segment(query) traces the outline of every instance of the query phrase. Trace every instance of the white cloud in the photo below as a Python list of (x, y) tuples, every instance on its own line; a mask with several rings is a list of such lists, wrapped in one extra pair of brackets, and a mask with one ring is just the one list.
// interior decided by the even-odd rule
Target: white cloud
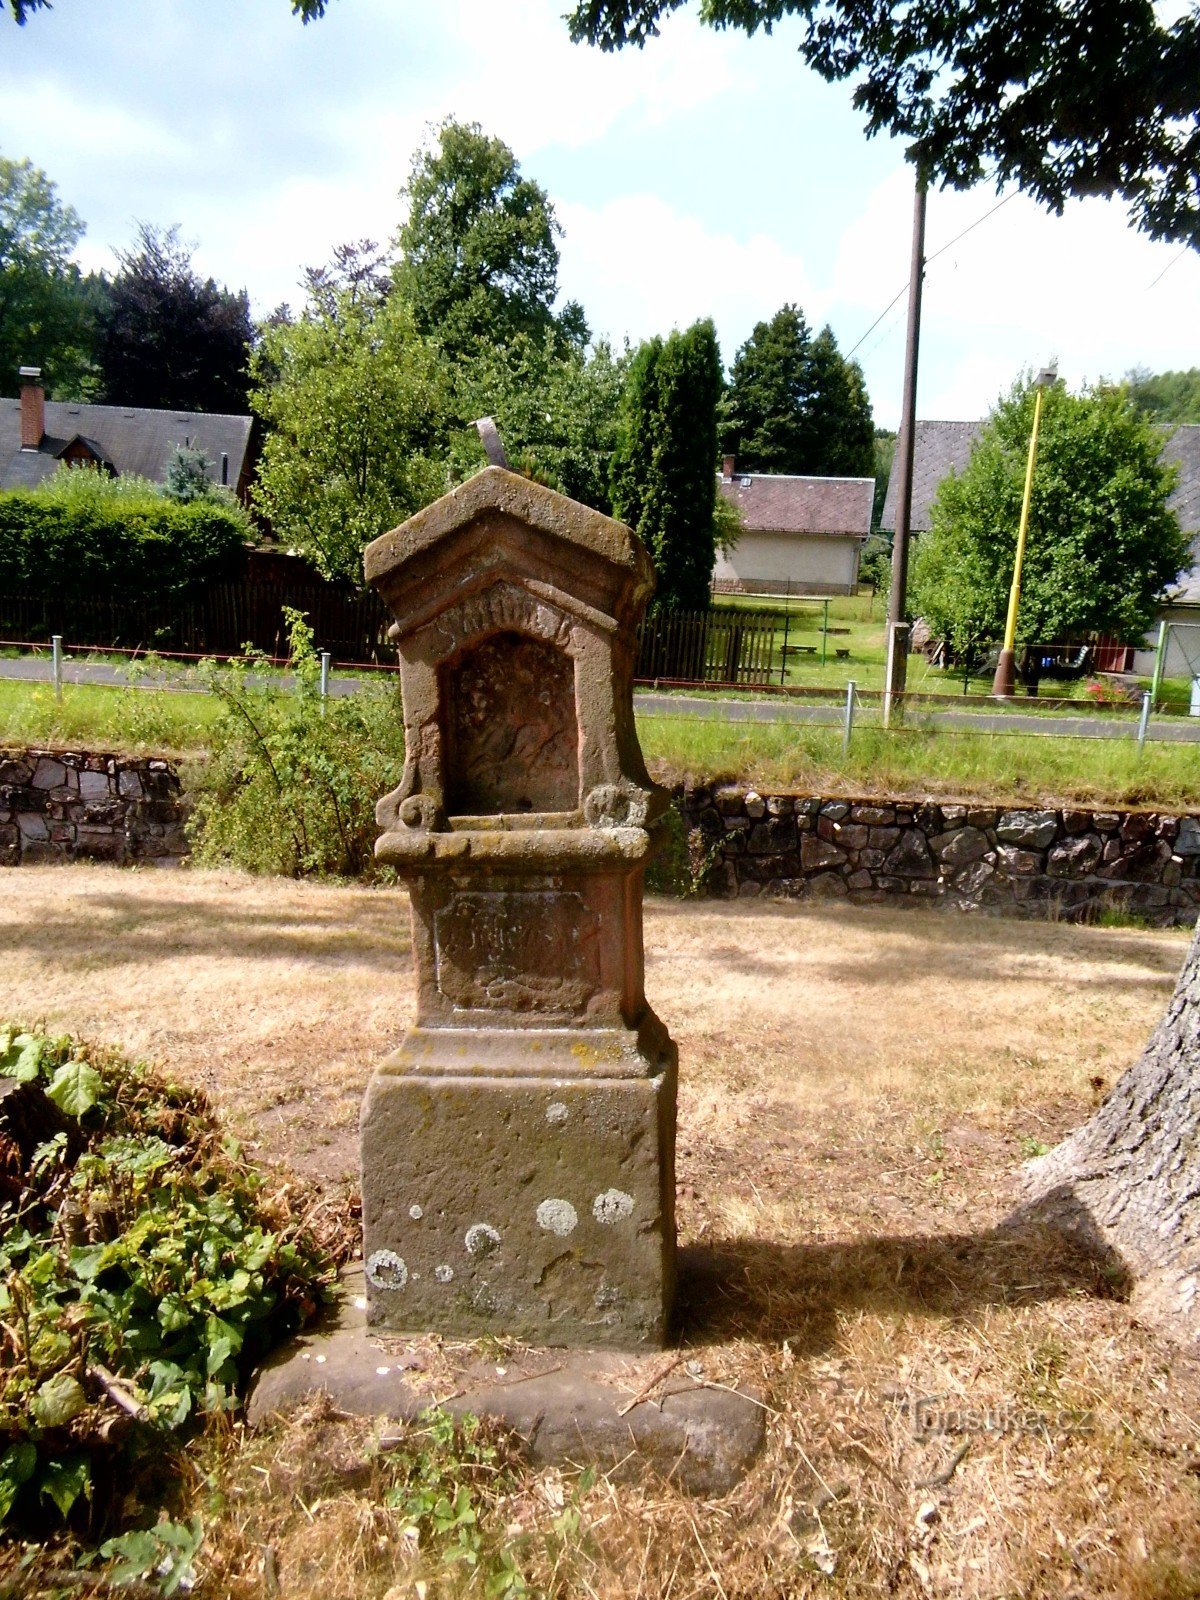
[[(998, 197), (983, 188), (971, 192), (930, 194), (927, 230), (927, 271), (923, 305), (919, 410), (923, 416), (970, 417), (982, 414), (1019, 373), (1057, 357), (1062, 375), (1072, 387), (1142, 365), (1155, 369), (1200, 365), (1200, 255), (1151, 241), (1129, 225), (1122, 205), (1099, 200), (1070, 203), (1061, 219), (1016, 193), (989, 217)], [(861, 215), (843, 236), (834, 276), (845, 324), (881, 308), (907, 278), (912, 206), (911, 174), (903, 170), (873, 191)], [(879, 413), (894, 422), (899, 402), (905, 297), (860, 351)]]
[(768, 317), (788, 300), (798, 302), (811, 317), (820, 317), (823, 298), (812, 288), (803, 261), (763, 233), (737, 239), (733, 234), (710, 231), (695, 217), (683, 215), (655, 195), (630, 195), (595, 209), (560, 203), (557, 208), (564, 225), (561, 278), (563, 294), (581, 301), (595, 330), (619, 341), (627, 335), (634, 341), (710, 316), (716, 321), (726, 363), (757, 320)]

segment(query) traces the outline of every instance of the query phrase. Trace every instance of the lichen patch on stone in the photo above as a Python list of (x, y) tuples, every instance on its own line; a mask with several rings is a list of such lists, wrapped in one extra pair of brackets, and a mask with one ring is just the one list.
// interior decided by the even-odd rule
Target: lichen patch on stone
[(539, 1226), (544, 1230), (560, 1236), (566, 1236), (574, 1230), (578, 1223), (578, 1215), (576, 1209), (569, 1201), (559, 1198), (546, 1198), (537, 1207), (536, 1216)]
[(611, 1188), (594, 1197), (592, 1209), (595, 1220), (602, 1225), (613, 1225), (629, 1217), (634, 1210), (634, 1198), (626, 1192)]
[(390, 1250), (377, 1250), (366, 1260), (365, 1271), (368, 1280), (376, 1289), (393, 1291), (403, 1289), (407, 1283), (409, 1274), (405, 1261), (396, 1253)]

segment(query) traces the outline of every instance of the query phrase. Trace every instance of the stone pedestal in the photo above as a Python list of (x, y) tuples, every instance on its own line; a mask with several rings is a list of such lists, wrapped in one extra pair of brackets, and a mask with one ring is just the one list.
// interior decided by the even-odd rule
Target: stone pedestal
[(492, 467), (367, 549), (366, 571), (395, 612), (406, 730), (406, 771), (376, 811), (385, 829), (376, 850), (410, 884), (418, 994), (416, 1025), (374, 1074), (362, 1117), (362, 1177), (369, 1322), (376, 1327), (469, 1336), (496, 1332), (539, 1343), (634, 1348), (664, 1341), (674, 1292), (675, 1047), (643, 997), (641, 882), (667, 799), (647, 778), (634, 731), (631, 694), (635, 626), (654, 582), (647, 555), (629, 529), (501, 469)]

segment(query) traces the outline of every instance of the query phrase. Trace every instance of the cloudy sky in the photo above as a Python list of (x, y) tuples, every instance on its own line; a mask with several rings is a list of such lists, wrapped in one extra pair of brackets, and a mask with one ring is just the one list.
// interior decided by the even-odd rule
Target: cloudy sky
[[(512, 145), (525, 171), (549, 191), (563, 227), (561, 290), (582, 302), (596, 332), (635, 339), (712, 314), (727, 362), (756, 322), (792, 300), (861, 359), (879, 423), (894, 426), (899, 408), (912, 196), (910, 175), (897, 144), (866, 140), (845, 88), (827, 86), (800, 64), (787, 26), (768, 39), (713, 34), (682, 12), (647, 49), (609, 56), (569, 43), (560, 0), (337, 0), (324, 20), (304, 28), (280, 0), (58, 0), (22, 28), (0, 16), (0, 154), (33, 159), (88, 224), (78, 257), (86, 266), (110, 268), (139, 221), (180, 225), (205, 273), (248, 291), (257, 312), (298, 297), (298, 274), (347, 238), (392, 236), (413, 150), (444, 115), (477, 121)], [(1127, 226), (1122, 207), (1091, 200), (1055, 220), (1024, 199), (983, 189), (931, 196), (919, 414), (966, 419), (982, 414), (1017, 373), (1056, 357), (1068, 382), (1200, 364), (1200, 254), (1149, 243)]]

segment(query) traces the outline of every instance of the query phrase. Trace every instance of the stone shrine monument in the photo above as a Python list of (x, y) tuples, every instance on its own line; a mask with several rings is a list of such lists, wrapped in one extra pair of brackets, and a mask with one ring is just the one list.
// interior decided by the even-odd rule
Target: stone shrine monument
[(376, 1328), (517, 1336), (533, 1343), (634, 1349), (663, 1343), (674, 1293), (676, 1049), (643, 995), (642, 877), (668, 797), (647, 778), (634, 727), (632, 693), (637, 624), (655, 584), (649, 556), (628, 527), (494, 465), (368, 546), (364, 571), (395, 615), (407, 754), (401, 784), (378, 803), (377, 858), (393, 865), (410, 888), (417, 987), (416, 1024), (371, 1078), (362, 1116), (362, 1184), (369, 1323)]

